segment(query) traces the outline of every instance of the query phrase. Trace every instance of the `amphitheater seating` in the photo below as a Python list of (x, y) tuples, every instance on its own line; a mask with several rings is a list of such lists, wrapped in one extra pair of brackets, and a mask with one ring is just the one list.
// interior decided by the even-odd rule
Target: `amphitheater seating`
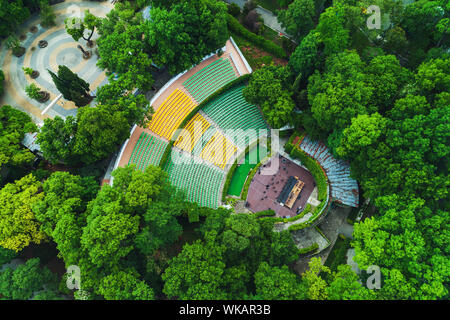
[(226, 165), (230, 160), (234, 154), (237, 150), (237, 147), (228, 139), (219, 132), (216, 132), (206, 144), (201, 153), (201, 157), (205, 160), (210, 162), (216, 165), (222, 169), (224, 169)]
[(150, 165), (158, 165), (166, 148), (168, 144), (167, 142), (152, 135), (147, 133), (144, 130), (141, 134), (134, 148), (128, 164), (136, 164), (136, 168), (143, 171)]
[[(206, 105), (202, 110), (206, 114), (224, 130), (232, 129), (233, 130), (238, 130), (240, 129), (244, 131), (249, 129), (260, 130), (262, 129), (267, 130), (268, 128), (264, 120), (262, 115), (257, 107), (247, 102), (243, 97), (242, 92), (244, 85), (240, 85), (233, 88), (224, 93)], [(249, 140), (248, 143), (251, 143), (258, 138), (257, 133), (254, 132), (248, 135)], [(244, 137), (244, 134), (237, 134), (238, 141)], [(236, 143), (236, 139), (232, 141)]]
[(183, 85), (199, 104), (200, 103), (215, 91), (237, 78), (233, 68), (229, 59), (225, 58), (220, 58), (197, 72), (184, 82)]
[(312, 140), (306, 135), (300, 144), (300, 148), (313, 158), (317, 160), (325, 171), (330, 182), (331, 196), (337, 201), (343, 204), (354, 207), (358, 207), (359, 202), (358, 187), (357, 181), (350, 177), (350, 168), (348, 163), (344, 161), (335, 159), (324, 144), (321, 142)]
[(183, 120), (195, 107), (195, 105), (189, 97), (179, 89), (175, 89), (167, 99), (162, 104), (157, 110), (153, 116), (148, 128), (155, 133), (169, 140), (171, 139), (175, 131), (180, 125)]
[[(186, 200), (197, 203), (201, 206), (204, 206), (212, 208), (217, 208), (220, 202), (220, 192), (219, 192), (222, 182), (225, 177), (225, 172), (212, 166), (209, 166), (203, 163), (184, 163), (176, 164), (171, 159), (168, 163), (165, 169), (169, 175), (169, 179), (173, 185), (184, 191), (186, 195)], [(180, 156), (185, 159), (189, 159), (188, 156), (181, 152)]]
[(205, 133), (207, 129), (211, 127), (210, 123), (198, 112), (186, 125), (184, 128), (187, 132), (186, 133), (187, 137), (180, 135), (176, 141), (175, 141), (174, 145), (183, 150), (187, 152), (191, 153), (194, 147), (200, 139)]

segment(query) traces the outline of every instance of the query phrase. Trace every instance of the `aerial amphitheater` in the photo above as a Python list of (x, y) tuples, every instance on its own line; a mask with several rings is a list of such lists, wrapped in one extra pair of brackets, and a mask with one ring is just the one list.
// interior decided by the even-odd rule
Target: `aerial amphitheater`
[[(237, 198), (243, 197), (245, 204), (241, 211), (254, 212), (274, 211), (275, 216), (284, 220), (276, 224), (276, 230), (294, 230), (316, 225), (327, 213), (332, 203), (358, 208), (359, 200), (358, 184), (350, 175), (349, 165), (345, 162), (334, 158), (323, 143), (311, 140), (307, 135), (292, 136), (287, 145), (310, 158), (321, 173), (313, 177), (306, 163), (295, 157), (295, 152), (290, 154), (278, 144), (271, 145), (271, 129), (264, 119), (258, 107), (247, 102), (242, 93), (247, 81), (246, 76), (253, 71), (231, 37), (218, 54), (212, 54), (204, 58), (201, 63), (171, 79), (152, 99), (150, 103), (154, 111), (150, 121), (143, 127), (136, 125), (132, 128), (130, 137), (122, 146), (114, 168), (134, 164), (137, 170), (144, 170), (150, 165), (159, 166), (167, 172), (171, 183), (184, 192), (186, 200), (214, 209), (226, 205), (224, 195), (228, 195), (226, 181), (234, 178), (234, 166), (249, 164), (248, 154), (259, 154), (254, 160), (253, 177), (248, 171), (241, 181), (247, 184), (247, 195), (242, 189), (244, 183), (238, 184)], [(324, 249), (330, 244), (325, 237), (319, 237), (319, 249)], [(322, 184), (316, 183), (316, 179), (321, 179)], [(302, 246), (307, 246), (309, 242), (303, 242)]]

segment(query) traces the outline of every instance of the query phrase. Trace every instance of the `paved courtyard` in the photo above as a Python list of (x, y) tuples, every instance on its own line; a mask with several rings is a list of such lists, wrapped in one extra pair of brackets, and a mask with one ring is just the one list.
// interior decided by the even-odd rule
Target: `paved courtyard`
[[(310, 172), (286, 158), (276, 154), (268, 163), (262, 166), (255, 175), (249, 187), (247, 200), (250, 210), (256, 212), (270, 209), (274, 210), (277, 216), (282, 217), (291, 217), (296, 215), (296, 211), (299, 206), (305, 207), (308, 200), (315, 186), (315, 182), (313, 177)], [(277, 200), (279, 195), (290, 176), (296, 176), (305, 183), (299, 197), (295, 202), (291, 209), (280, 205)], [(279, 157), (279, 167), (276, 173), (269, 175), (264, 173), (264, 167), (269, 165), (276, 157)]]
[[(63, 98), (45, 115), (40, 114), (50, 102), (59, 95), (59, 91), (55, 87), (47, 69), (56, 72), (59, 65), (65, 65), (90, 84), (91, 92), (95, 93), (95, 89), (108, 81), (105, 72), (96, 66), (97, 58), (95, 51), (96, 47), (91, 49), (87, 48), (85, 40), (81, 39), (77, 42), (73, 40), (71, 36), (66, 33), (64, 25), (64, 18), (78, 16), (84, 17), (84, 11), (88, 10), (93, 14), (103, 18), (113, 7), (109, 1), (101, 2), (79, 1), (66, 1), (52, 6), (56, 15), (56, 26), (49, 28), (45, 28), (40, 25), (39, 15), (33, 15), (22, 27), (17, 33), (17, 37), (24, 35), (25, 39), (21, 41), (22, 46), (26, 48), (26, 53), (18, 58), (3, 44), (0, 48), (0, 67), (5, 75), (5, 93), (0, 99), (0, 105), (10, 105), (29, 114), (36, 123), (40, 123), (47, 117), (59, 116), (63, 118), (76, 115), (77, 109), (73, 102), (67, 101)], [(50, 99), (44, 103), (28, 98), (25, 92), (25, 87), (31, 83), (34, 83), (43, 90), (50, 92)], [(33, 79), (23, 73), (22, 67), (30, 67), (40, 72), (39, 78)], [(91, 58), (87, 60), (83, 59), (81, 51), (76, 46), (80, 45), (85, 49), (91, 50), (92, 54)], [(47, 48), (39, 48), (38, 44), (40, 40), (46, 40), (48, 44)], [(37, 26), (37, 32), (33, 33), (29, 30), (32, 26)], [(91, 39), (95, 40), (99, 37), (96, 31)]]

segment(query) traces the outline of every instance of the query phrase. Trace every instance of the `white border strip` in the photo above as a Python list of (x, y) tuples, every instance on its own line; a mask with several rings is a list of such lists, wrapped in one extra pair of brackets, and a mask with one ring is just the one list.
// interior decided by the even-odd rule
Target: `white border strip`
[(231, 51), (230, 54), (231, 59), (239, 74), (239, 76), (242, 76), (242, 71), (240, 69), (233, 56), (233, 54)]
[[(136, 128), (137, 128), (137, 124), (135, 124), (132, 129), (130, 133), (130, 138), (127, 139), (122, 146), (121, 150), (118, 157), (117, 158), (114, 166), (112, 171), (113, 171), (118, 168), (118, 166), (125, 150), (128, 143)], [(110, 183), (111, 187), (113, 184), (114, 177), (112, 176), (111, 176)]]
[(251, 73), (254, 71), (252, 69), (243, 55), (241, 51), (237, 45), (236, 44), (233, 38), (230, 35), (230, 39), (233, 45), (240, 56), (240, 57), (244, 63), (250, 74)]
[(150, 102), (150, 105), (153, 106), (154, 101), (171, 85), (183, 75), (187, 72), (187, 70), (179, 74), (173, 78), (162, 87), (153, 97)]

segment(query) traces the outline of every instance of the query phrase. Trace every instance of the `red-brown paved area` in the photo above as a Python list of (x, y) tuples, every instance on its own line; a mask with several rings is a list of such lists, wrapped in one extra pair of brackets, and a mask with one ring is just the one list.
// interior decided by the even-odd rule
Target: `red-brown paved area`
[[(304, 209), (307, 201), (315, 186), (315, 182), (313, 177), (310, 172), (300, 166), (281, 156), (279, 169), (275, 175), (263, 175), (260, 170), (255, 175), (250, 185), (247, 198), (250, 210), (256, 212), (271, 209), (275, 211), (277, 216), (295, 216), (297, 208), (301, 205)], [(291, 211), (289, 208), (280, 205), (276, 200), (283, 188), (289, 177), (290, 176), (296, 176), (305, 183), (299, 199), (294, 204)], [(270, 162), (266, 165), (270, 166)], [(268, 189), (265, 188), (269, 185)]]

